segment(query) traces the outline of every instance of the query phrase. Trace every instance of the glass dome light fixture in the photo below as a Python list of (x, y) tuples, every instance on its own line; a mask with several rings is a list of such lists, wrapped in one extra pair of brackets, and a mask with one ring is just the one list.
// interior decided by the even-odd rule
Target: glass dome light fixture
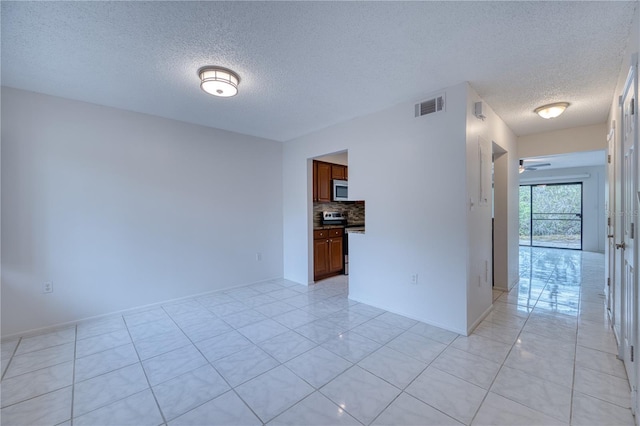
[(204, 91), (212, 95), (222, 97), (230, 97), (235, 96), (238, 92), (238, 85), (240, 81), (238, 74), (231, 70), (226, 68), (215, 66), (206, 66), (198, 69), (198, 74), (201, 80), (200, 88)]
[(541, 117), (545, 119), (550, 119), (555, 118), (562, 114), (570, 104), (566, 102), (557, 102), (559, 103), (554, 103), (546, 105), (540, 106), (533, 111)]

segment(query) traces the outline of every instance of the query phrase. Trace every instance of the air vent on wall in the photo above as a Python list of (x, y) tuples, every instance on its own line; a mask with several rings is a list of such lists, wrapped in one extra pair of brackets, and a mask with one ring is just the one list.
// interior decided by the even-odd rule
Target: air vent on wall
[(445, 94), (439, 94), (439, 95), (415, 105), (415, 117), (418, 117), (426, 115), (444, 111), (445, 109)]

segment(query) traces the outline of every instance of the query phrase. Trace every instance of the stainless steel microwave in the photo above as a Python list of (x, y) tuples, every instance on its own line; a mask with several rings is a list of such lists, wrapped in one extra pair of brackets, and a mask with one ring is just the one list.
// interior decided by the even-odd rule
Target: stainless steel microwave
[(348, 201), (348, 181), (344, 180), (333, 180), (333, 189), (332, 193), (333, 197), (333, 201)]

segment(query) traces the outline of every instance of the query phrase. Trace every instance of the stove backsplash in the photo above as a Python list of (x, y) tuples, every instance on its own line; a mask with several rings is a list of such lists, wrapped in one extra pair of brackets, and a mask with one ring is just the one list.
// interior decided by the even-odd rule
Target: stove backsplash
[(313, 203), (313, 219), (314, 227), (321, 226), (322, 216), (322, 211), (333, 211), (346, 213), (348, 220), (348, 224), (364, 224), (365, 220), (365, 205), (364, 201), (347, 201), (343, 202), (317, 202)]

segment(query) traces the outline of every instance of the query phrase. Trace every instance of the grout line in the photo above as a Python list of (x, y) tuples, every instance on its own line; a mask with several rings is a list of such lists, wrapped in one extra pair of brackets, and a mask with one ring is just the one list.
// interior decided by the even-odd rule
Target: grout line
[(70, 425), (73, 426), (74, 420), (74, 409), (75, 387), (75, 378), (76, 356), (78, 336), (77, 324), (75, 327), (75, 334), (74, 345), (73, 358), (72, 379), (71, 400), (70, 421)]
[[(200, 354), (205, 360), (208, 365), (222, 378), (229, 388), (229, 389), (221, 394), (216, 396), (181, 414), (178, 417), (182, 416), (211, 401), (218, 398), (223, 395), (229, 392), (234, 392), (235, 394), (245, 405), (263, 425), (265, 424), (260, 417), (238, 393), (228, 380), (224, 376), (213, 364), (205, 355), (196, 344), (184, 331), (171, 315), (167, 312), (163, 305), (161, 307), (173, 322), (180, 330), (191, 343), (191, 344)], [(270, 371), (277, 367), (276, 366), (258, 375), (257, 377)], [(258, 345), (251, 341), (252, 340), (247, 339), (255, 346), (262, 350)], [(237, 332), (237, 329), (230, 324), (226, 323), (231, 327), (232, 327), (233, 331)], [(242, 351), (242, 350), (237, 351), (232, 354), (226, 356), (230, 356), (238, 353)], [(239, 386), (254, 378), (252, 378), (238, 385)], [(216, 317), (222, 320), (218, 315), (212, 312)], [(167, 424), (167, 422), (163, 413), (163, 418)], [(267, 352), (267, 355), (274, 359), (276, 359), (272, 357)], [(168, 381), (174, 379), (176, 377), (166, 380)], [(188, 372), (194, 371), (196, 369), (193, 369)], [(159, 403), (158, 406), (160, 408)], [(155, 393), (154, 396), (155, 399)]]
[[(547, 286), (555, 270), (555, 267), (545, 282), (545, 285), (540, 293), (527, 317), (507, 354), (503, 360), (497, 372), (487, 390), (487, 391), (475, 412), (470, 423), (472, 425), (474, 421), (494, 385), (497, 378), (505, 365), (505, 363), (511, 354), (527, 323), (531, 317), (539, 299)], [(517, 401), (512, 400), (509, 398), (505, 398), (514, 402), (541, 413), (540, 411), (527, 406)], [(531, 287), (531, 278), (529, 278), (529, 290)], [(532, 269), (528, 272), (532, 275)], [(513, 287), (515, 288), (519, 287), (519, 284)]]
[(481, 408), (485, 402), (487, 397), (491, 391), (492, 388), (498, 376), (502, 370), (506, 361), (509, 357), (512, 351), (518, 340), (518, 339), (530, 317), (531, 313), (529, 314), (516, 338), (512, 344), (511, 347), (502, 361), (499, 368), (488, 387), (484, 396), (481, 402), (472, 417), (470, 424), (473, 424), (474, 421)]
[[(570, 405), (569, 414), (569, 424), (572, 424), (573, 420), (573, 412), (574, 408), (573, 405), (575, 389), (576, 370), (576, 366), (578, 342), (578, 337), (580, 325), (580, 315), (582, 306), (582, 302), (581, 298), (583, 290), (582, 283), (582, 274), (581, 277), (581, 281), (580, 290), (578, 296), (578, 314), (576, 319), (575, 340), (574, 350), (573, 365), (573, 370), (571, 391), (569, 405)], [(581, 262), (581, 271), (582, 269), (582, 261)]]
[[(153, 397), (156, 403), (156, 405), (161, 416), (163, 421), (163, 424), (167, 425), (167, 420), (161, 408), (149, 379), (148, 375), (143, 365), (142, 360), (136, 347), (132, 336), (130, 332), (129, 327), (123, 315), (123, 321), (125, 322), (125, 326), (131, 340), (131, 343), (138, 358), (140, 367), (141, 368)], [(133, 395), (130, 395), (120, 400), (127, 398)], [(113, 401), (112, 403), (117, 401)]]
[(20, 337), (9, 358), (9, 363), (8, 361), (7, 365), (2, 373), (2, 375), (0, 379), (0, 382), (4, 380), (5, 376), (8, 371), (10, 367), (14, 357), (23, 338), (21, 337)]
[[(233, 391), (236, 395), (247, 407), (256, 417), (258, 419), (262, 422), (261, 418), (249, 405), (240, 395), (237, 391), (236, 388), (250, 381), (271, 371), (280, 366), (283, 366), (293, 373), (294, 375), (307, 383), (304, 379), (300, 377), (294, 372), (281, 362), (262, 349), (258, 344), (250, 340), (249, 340), (252, 344), (272, 358), (279, 364), (275, 366), (240, 384), (234, 387), (230, 383), (218, 370), (208, 359), (191, 339), (184, 331), (171, 315), (165, 311), (176, 325), (183, 333), (191, 343), (212, 368), (217, 372), (222, 379), (226, 382), (229, 387), (229, 391)], [(289, 330), (287, 331), (292, 331), (300, 335), (310, 341), (317, 345), (313, 347), (304, 352), (305, 353), (311, 350), (321, 346), (322, 343), (318, 343), (302, 335), (295, 330), (283, 324), (281, 324)], [(186, 412), (189, 412), (198, 407), (208, 402), (221, 396), (222, 394), (209, 400), (204, 402), (196, 407)], [(297, 401), (291, 406), (295, 405), (310, 395), (310, 394)], [(232, 325), (227, 323), (227, 324), (234, 329), (232, 330), (237, 332), (237, 328)], [(309, 384), (314, 390), (311, 393), (318, 391), (313, 385)], [(274, 418), (281, 414), (285, 411), (291, 407), (289, 407), (276, 415)], [(214, 313), (216, 317), (224, 321), (221, 317)], [(232, 354), (227, 355), (230, 356), (238, 353), (241, 351), (237, 351)], [(250, 308), (246, 310), (255, 310), (255, 308)], [(280, 335), (277, 335), (272, 337), (274, 338)], [(321, 318), (328, 318), (326, 316)], [(182, 415), (187, 414), (186, 413), (180, 414)], [(243, 302), (237, 300), (241, 303)], [(267, 317), (270, 319), (272, 317)], [(280, 334), (287, 333), (285, 332)], [(303, 354), (299, 354), (299, 356)]]
[[(406, 393), (409, 397), (414, 398), (455, 421), (460, 421), (450, 415), (431, 405), (417, 397), (407, 392), (406, 389), (412, 385), (431, 365), (435, 361), (450, 347), (456, 348), (451, 346), (453, 343), (460, 335), (456, 333), (457, 337), (450, 341), (441, 352), (430, 361), (425, 363), (426, 365), (404, 388), (400, 389), (402, 391), (370, 422), (372, 423), (390, 407), (402, 394)], [(402, 354), (420, 362), (425, 362), (403, 352), (397, 351)], [(434, 341), (443, 344), (445, 344), (434, 339), (414, 333), (411, 333)], [(410, 331), (407, 329), (403, 334)], [(446, 374), (451, 374), (446, 372), (442, 372)], [(388, 348), (396, 351), (396, 349)], [(387, 347), (386, 344), (382, 347)], [(375, 375), (375, 373), (371, 372), (370, 373)], [(380, 348), (375, 351), (376, 353)], [(389, 383), (393, 386), (396, 385)], [(385, 379), (381, 378), (381, 379), (386, 381)], [(408, 328), (414, 327), (412, 326)]]
[[(159, 308), (163, 310), (169, 317), (169, 318), (178, 328), (191, 344), (200, 354), (204, 358), (206, 362), (203, 366), (208, 364), (210, 366), (216, 371), (225, 382), (229, 388), (228, 390), (179, 415), (181, 416), (209, 402), (222, 396), (231, 391), (239, 398), (256, 417), (260, 422), (264, 423), (262, 420), (242, 397), (238, 393), (236, 388), (254, 379), (270, 372), (279, 366), (283, 366), (301, 380), (307, 383), (303, 378), (299, 376), (284, 364), (289, 361), (281, 362), (276, 358), (277, 365), (236, 386), (231, 386), (227, 380), (204, 355), (193, 340), (188, 336), (176, 321), (167, 311), (164, 305), (160, 305)], [(525, 328), (529, 322), (533, 318), (534, 310), (541, 301), (546, 301), (546, 299), (542, 300), (545, 291), (552, 282), (553, 277), (557, 274), (558, 267), (556, 265), (547, 277), (542, 290), (535, 299), (535, 302), (531, 304), (530, 312), (527, 312), (526, 317), (523, 322), (515, 339), (501, 363), (498, 369), (486, 391), (482, 400), (475, 412), (471, 420), (475, 420), (478, 413), (485, 402), (488, 395), (495, 383), (498, 376), (505, 366), (506, 361), (512, 353)], [(352, 362), (345, 358), (351, 365), (346, 369), (337, 375), (327, 383), (317, 388), (309, 383), (314, 390), (300, 399), (281, 412), (272, 417), (274, 418), (280, 415), (307, 398), (315, 392), (322, 394), (321, 391), (326, 385), (342, 374), (356, 366), (366, 371), (376, 377), (388, 383), (385, 379), (359, 365), (359, 362), (384, 348), (389, 348), (387, 345), (392, 341), (402, 335), (409, 333), (428, 339), (443, 343), (434, 339), (410, 331), (411, 327), (405, 329), (404, 327), (398, 327), (388, 323), (385, 321), (385, 325), (392, 327), (396, 327), (403, 330), (400, 334), (387, 341), (383, 344), (376, 342), (380, 346), (356, 362)], [(583, 284), (584, 274), (581, 274), (581, 280), (579, 285), (578, 302), (578, 314), (576, 318), (576, 325), (574, 331), (575, 335), (575, 339), (573, 359), (573, 373), (571, 389), (571, 396), (569, 416), (570, 421), (573, 421), (573, 399), (575, 391), (574, 387), (577, 364), (577, 351), (579, 346), (577, 340), (577, 336), (580, 329), (580, 314), (583, 307), (582, 296), (587, 288)], [(343, 291), (339, 294), (333, 294), (327, 297), (326, 294), (333, 293), (324, 287), (315, 286), (312, 293), (311, 289), (306, 292), (299, 292), (299, 295), (305, 295), (316, 294), (323, 297), (316, 299), (308, 305), (304, 307), (291, 306), (296, 309), (290, 312), (301, 311), (311, 315), (306, 309), (310, 306), (317, 304), (339, 302), (339, 298), (346, 296), (348, 299), (348, 294)], [(406, 389), (412, 385), (426, 370), (432, 366), (434, 362), (443, 357), (445, 352), (451, 347), (456, 347), (452, 344), (458, 339), (460, 335), (456, 335), (458, 336), (446, 344), (445, 348), (441, 351), (423, 367), (420, 371), (407, 385), (400, 389), (400, 393), (388, 403), (372, 421), (374, 421), (392, 405), (404, 393), (406, 393)], [(136, 353), (138, 359), (138, 363), (142, 369), (148, 384), (148, 388), (152, 393), (163, 420), (166, 424), (167, 420), (164, 414), (149, 380), (149, 378), (142, 364), (142, 360), (139, 354), (134, 341), (133, 340), (128, 326), (125, 319), (124, 322), (125, 326), (130, 339), (130, 344), (132, 344)], [(72, 380), (72, 393), (71, 420), (73, 423), (73, 405), (75, 393), (75, 363), (77, 355), (78, 332), (78, 328), (75, 326), (74, 356), (74, 360)], [(288, 330), (284, 332), (291, 331), (313, 342), (314, 346), (293, 358), (294, 359), (303, 355), (316, 348), (321, 347), (328, 350), (328, 349), (322, 346), (324, 344), (335, 337), (325, 340), (320, 343), (310, 339), (288, 325), (281, 324)], [(381, 311), (383, 312), (372, 317), (367, 316), (366, 321), (353, 327), (350, 326), (340, 334), (350, 332), (361, 325), (366, 324), (388, 311)], [(3, 380), (21, 343), (24, 336), (21, 336), (14, 349), (8, 364), (2, 374)], [(535, 318), (540, 318), (541, 316), (545, 316), (551, 318), (556, 315), (552, 312), (542, 311), (539, 310), (535, 312)], [(316, 321), (324, 321), (329, 320), (335, 312), (332, 312), (316, 319), (304, 325), (307, 325)], [(223, 318), (202, 304), (198, 299), (194, 299), (209, 312), (212, 312), (215, 317), (226, 323)], [(271, 355), (259, 346), (265, 342), (256, 343), (250, 340), (251, 344), (268, 354), (271, 358)], [(448, 417), (453, 418), (448, 414), (417, 398), (420, 401), (428, 405), (444, 415)], [(531, 408), (525, 403), (513, 401), (539, 413), (547, 415), (539, 410)], [(475, 354), (464, 350), (464, 349), (457, 349), (470, 354), (484, 359), (488, 359), (481, 355)], [(451, 373), (443, 372), (464, 381), (470, 383), (466, 380)], [(247, 310), (243, 311), (252, 310), (256, 311), (259, 306), (255, 307), (247, 307)], [(526, 331), (539, 336), (550, 338), (544, 335), (540, 335), (534, 331)], [(609, 404), (616, 405), (616, 404), (601, 399), (596, 397), (593, 397)], [(349, 305), (338, 310), (337, 312), (349, 309)], [(255, 296), (257, 297), (261, 295), (267, 295), (271, 292), (259, 292), (262, 294)], [(480, 336), (491, 341), (498, 341), (488, 337)], [(229, 324), (232, 330), (237, 332), (237, 328)], [(344, 359), (344, 357), (329, 350), (330, 352)], [(503, 322), (497, 322), (495, 325), (503, 326)], [(412, 356), (401, 352), (403, 355), (408, 356), (413, 359), (416, 359)], [(286, 299), (278, 299), (278, 302), (286, 302)], [(337, 406), (334, 401), (327, 397), (332, 404)], [(533, 374), (524, 372), (526, 374), (531, 374), (533, 377), (540, 378)], [(167, 381), (175, 379), (175, 377), (162, 382), (166, 383)], [(268, 339), (267, 340), (278, 337), (279, 334)], [(598, 370), (593, 370), (605, 374), (609, 374)], [(358, 423), (362, 423), (361, 421), (354, 417)], [(151, 322), (147, 322), (140, 325), (147, 325)], [(272, 316), (268, 316), (268, 318), (274, 321)], [(407, 393), (411, 398), (415, 398), (414, 396)], [(113, 401), (106, 405), (112, 404), (117, 401)], [(282, 286), (283, 290), (289, 287)], [(521, 316), (515, 315), (517, 318), (522, 318)], [(358, 333), (353, 331), (354, 335), (358, 335)], [(509, 319), (510, 323), (512, 323), (513, 319)], [(234, 354), (241, 352), (237, 350)], [(390, 384), (396, 388), (398, 387), (390, 383)], [(503, 292), (508, 295), (510, 292)], [(496, 300), (491, 300), (493, 304)], [(528, 272), (532, 274), (533, 270)], [(235, 300), (241, 303), (241, 300)], [(517, 290), (517, 286), (513, 288)], [(104, 407), (104, 406), (96, 408), (96, 409)], [(532, 284), (529, 281), (529, 286)], [(114, 348), (109, 348), (106, 351)], [(318, 291), (321, 293), (314, 293)], [(597, 351), (599, 349), (592, 349)], [(608, 353), (604, 351), (599, 352)], [(613, 377), (618, 377), (616, 376), (610, 375)], [(498, 298), (502, 297), (501, 294)], [(118, 400), (119, 401), (125, 398), (123, 398)], [(591, 303), (587, 301), (585, 303)], [(180, 374), (186, 374), (188, 372)], [(550, 416), (554, 418), (556, 416)], [(390, 348), (393, 350), (397, 349)], [(194, 371), (195, 369), (189, 370)], [(164, 354), (159, 354), (159, 356)], [(488, 360), (494, 362), (496, 361)], [(345, 409), (344, 411), (348, 413)], [(419, 360), (417, 361), (424, 362)], [(474, 384), (472, 385), (479, 386)], [(295, 297), (299, 296), (291, 296)], [(343, 327), (335, 327), (339, 328)]]

